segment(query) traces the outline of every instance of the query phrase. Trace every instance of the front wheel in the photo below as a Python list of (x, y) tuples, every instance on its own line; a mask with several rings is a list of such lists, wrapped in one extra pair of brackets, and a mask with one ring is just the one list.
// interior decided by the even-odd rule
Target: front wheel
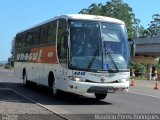
[(97, 99), (101, 100), (106, 98), (107, 94), (107, 93), (102, 94), (104, 93), (95, 93), (95, 95), (96, 99)]
[(57, 97), (59, 92), (60, 91), (56, 88), (55, 83), (54, 81), (53, 84), (53, 85), (51, 89), (52, 89), (52, 95), (55, 97)]
[(51, 93), (53, 97), (59, 97), (60, 91), (56, 88), (54, 76), (53, 74), (50, 74), (48, 80), (49, 78), (49, 83), (50, 93)]

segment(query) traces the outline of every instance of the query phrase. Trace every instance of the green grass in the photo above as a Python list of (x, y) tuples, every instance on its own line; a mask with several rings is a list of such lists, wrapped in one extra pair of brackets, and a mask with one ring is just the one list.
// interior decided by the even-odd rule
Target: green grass
[(139, 80), (149, 80), (145, 77), (137, 77), (134, 79)]

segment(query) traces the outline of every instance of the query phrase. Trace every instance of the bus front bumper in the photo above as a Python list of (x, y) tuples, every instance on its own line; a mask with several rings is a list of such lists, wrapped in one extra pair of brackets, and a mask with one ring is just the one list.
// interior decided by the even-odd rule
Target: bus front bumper
[(70, 92), (77, 93), (107, 93), (122, 92), (127, 92), (129, 88), (129, 81), (123, 82), (125, 83), (95, 83), (81, 82), (71, 81), (67, 84), (69, 85), (68, 91)]

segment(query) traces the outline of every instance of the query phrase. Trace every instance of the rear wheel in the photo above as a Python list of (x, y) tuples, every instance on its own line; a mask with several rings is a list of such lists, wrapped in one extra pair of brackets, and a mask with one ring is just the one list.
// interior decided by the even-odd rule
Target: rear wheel
[(26, 87), (28, 87), (28, 82), (26, 72), (24, 72), (23, 75), (23, 85)]
[(95, 93), (95, 95), (96, 99), (97, 99), (101, 100), (106, 98), (107, 94), (107, 93), (102, 94), (104, 93)]

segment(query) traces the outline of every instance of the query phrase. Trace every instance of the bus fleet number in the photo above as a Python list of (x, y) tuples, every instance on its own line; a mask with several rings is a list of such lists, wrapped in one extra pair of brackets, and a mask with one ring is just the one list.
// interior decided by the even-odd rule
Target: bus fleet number
[(74, 72), (74, 75), (85, 75), (85, 72)]

